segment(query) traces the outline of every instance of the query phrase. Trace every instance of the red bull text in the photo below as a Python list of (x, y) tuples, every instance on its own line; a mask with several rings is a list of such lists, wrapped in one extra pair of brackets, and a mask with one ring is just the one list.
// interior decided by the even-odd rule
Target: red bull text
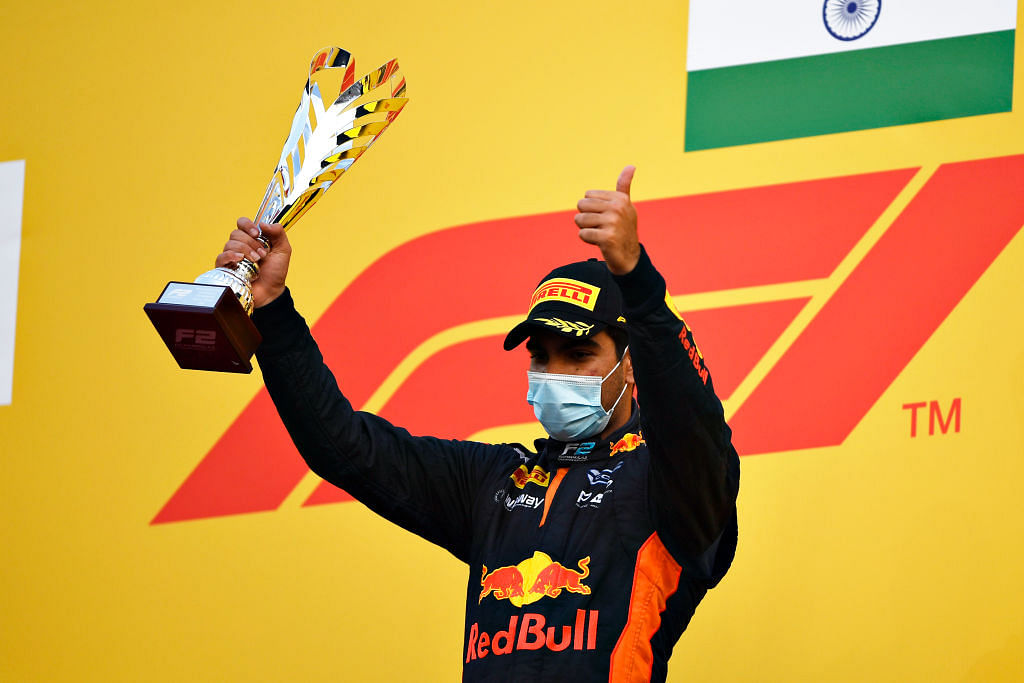
[(492, 634), (480, 630), (478, 622), (471, 625), (468, 637), (466, 663), (478, 658), (482, 659), (491, 654), (496, 656), (508, 654), (517, 650), (539, 650), (543, 648), (557, 652), (571, 648), (575, 650), (592, 650), (596, 649), (599, 610), (586, 610), (578, 609), (574, 623), (569, 625), (547, 626), (545, 616), (541, 614), (527, 613), (520, 615), (511, 615), (507, 630), (500, 630)]

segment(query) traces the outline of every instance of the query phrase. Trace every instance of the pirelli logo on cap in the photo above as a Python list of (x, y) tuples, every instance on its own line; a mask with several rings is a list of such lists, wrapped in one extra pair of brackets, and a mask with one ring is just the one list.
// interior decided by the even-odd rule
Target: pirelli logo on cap
[(597, 298), (600, 292), (600, 288), (583, 282), (567, 278), (556, 278), (543, 282), (533, 294), (530, 304), (530, 312), (539, 304), (548, 301), (561, 301), (576, 305), (590, 311), (594, 310)]

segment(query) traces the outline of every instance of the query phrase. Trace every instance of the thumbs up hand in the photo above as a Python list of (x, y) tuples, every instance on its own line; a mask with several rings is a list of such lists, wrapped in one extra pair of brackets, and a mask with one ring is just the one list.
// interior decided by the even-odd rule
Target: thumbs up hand
[(623, 275), (631, 271), (636, 266), (641, 252), (637, 234), (637, 215), (630, 198), (630, 188), (635, 170), (635, 166), (626, 166), (618, 178), (615, 191), (601, 190), (588, 190), (577, 205), (578, 212), (574, 219), (579, 229), (579, 236), (583, 241), (599, 247), (610, 271), (617, 275)]

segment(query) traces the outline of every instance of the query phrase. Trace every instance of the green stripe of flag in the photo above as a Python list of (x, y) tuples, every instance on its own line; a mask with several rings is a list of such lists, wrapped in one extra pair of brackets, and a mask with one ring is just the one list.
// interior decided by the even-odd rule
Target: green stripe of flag
[(688, 74), (685, 150), (689, 151), (1008, 111), (1012, 108), (1014, 30), (1003, 31), (816, 56), (696, 71)]

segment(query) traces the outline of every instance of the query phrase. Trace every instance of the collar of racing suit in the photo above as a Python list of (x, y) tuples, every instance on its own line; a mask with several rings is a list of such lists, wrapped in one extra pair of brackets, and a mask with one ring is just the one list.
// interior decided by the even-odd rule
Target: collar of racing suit
[(639, 425), (639, 411), (637, 403), (633, 399), (630, 419), (626, 424), (604, 439), (594, 438), (571, 442), (564, 442), (549, 438), (535, 440), (535, 448), (538, 453), (543, 453), (544, 462), (553, 462), (562, 467), (604, 460), (634, 450), (641, 444), (645, 443)]

